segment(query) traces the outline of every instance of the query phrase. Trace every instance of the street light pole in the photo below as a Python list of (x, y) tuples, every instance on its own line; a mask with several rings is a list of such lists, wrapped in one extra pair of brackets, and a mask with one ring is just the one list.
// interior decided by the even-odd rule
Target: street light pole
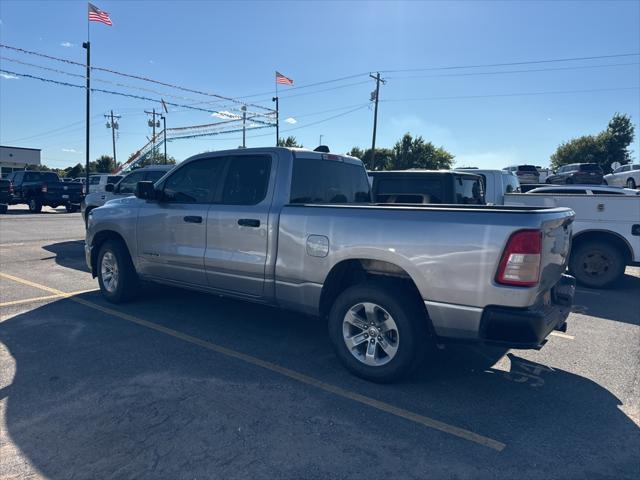
[(166, 122), (166, 118), (164, 115), (160, 115), (163, 122), (163, 134), (164, 158), (164, 162), (165, 166), (168, 162), (167, 155), (167, 137)]
[(246, 105), (241, 106), (242, 113), (243, 111), (242, 118), (243, 124), (242, 131), (242, 148), (246, 148), (246, 113), (247, 109)]

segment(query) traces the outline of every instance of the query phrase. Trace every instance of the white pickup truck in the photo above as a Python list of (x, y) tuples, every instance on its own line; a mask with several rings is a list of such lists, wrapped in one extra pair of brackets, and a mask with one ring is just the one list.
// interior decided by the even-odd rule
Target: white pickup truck
[(603, 288), (611, 286), (623, 275), (627, 265), (640, 265), (640, 195), (608, 194), (591, 195), (583, 193), (530, 193), (523, 194), (505, 194), (505, 205), (551, 207), (570, 207), (576, 215), (573, 227), (573, 243), (569, 263), (570, 271), (581, 284), (594, 288)]

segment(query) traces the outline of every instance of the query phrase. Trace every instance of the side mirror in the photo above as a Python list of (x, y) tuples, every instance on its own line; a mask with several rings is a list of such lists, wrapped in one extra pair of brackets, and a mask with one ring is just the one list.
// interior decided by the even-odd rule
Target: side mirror
[(105, 186), (105, 191), (108, 192), (114, 192), (115, 186), (114, 184), (108, 184), (106, 185)]
[(154, 183), (150, 181), (141, 181), (136, 184), (135, 196), (138, 198), (148, 200), (156, 200), (156, 191), (154, 187)]

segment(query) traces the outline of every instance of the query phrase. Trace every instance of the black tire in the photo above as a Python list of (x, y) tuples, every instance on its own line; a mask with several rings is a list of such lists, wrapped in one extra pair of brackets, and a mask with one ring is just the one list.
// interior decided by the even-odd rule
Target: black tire
[(623, 275), (626, 267), (623, 253), (613, 244), (603, 241), (588, 241), (580, 245), (572, 251), (569, 263), (570, 271), (579, 283), (590, 288), (608, 288)]
[[(429, 333), (427, 316), (418, 298), (409, 294), (406, 288), (393, 283), (379, 282), (371, 282), (353, 286), (342, 292), (334, 302), (330, 312), (328, 326), (330, 339), (335, 352), (342, 364), (354, 375), (373, 382), (386, 383), (397, 381), (408, 374), (421, 363), (423, 356), (435, 350), (435, 342)], [(376, 366), (366, 364), (354, 356), (347, 345), (343, 335), (343, 323), (346, 315), (353, 307), (364, 302), (370, 302), (387, 311), (397, 326), (397, 350), (394, 356), (384, 364)], [(370, 340), (366, 340), (362, 345), (365, 350)], [(374, 343), (376, 349), (381, 347)], [(366, 333), (365, 329), (361, 329), (362, 333)]]
[(635, 180), (632, 178), (628, 178), (626, 182), (626, 187), (632, 189), (636, 189), (636, 187)]
[(76, 205), (70, 204), (66, 204), (65, 207), (67, 213), (74, 213), (78, 211), (78, 207)]
[(0, 214), (6, 214), (8, 210), (8, 205), (6, 204), (0, 204)]
[(41, 202), (38, 198), (34, 197), (30, 197), (28, 201), (28, 205), (30, 213), (40, 213), (42, 209), (42, 204)]
[[(101, 247), (98, 255), (96, 268), (100, 289), (102, 294), (109, 302), (116, 303), (122, 303), (132, 299), (139, 294), (140, 287), (140, 283), (129, 253), (127, 247), (119, 240), (107, 240)], [(117, 265), (118, 278), (115, 288), (111, 289), (106, 287), (102, 268), (103, 258), (108, 254), (112, 254)]]

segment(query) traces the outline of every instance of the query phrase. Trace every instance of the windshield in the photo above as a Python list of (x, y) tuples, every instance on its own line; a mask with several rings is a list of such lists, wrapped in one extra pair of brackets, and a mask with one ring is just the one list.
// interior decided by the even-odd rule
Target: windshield
[(385, 178), (381, 176), (375, 183), (375, 188), (374, 193), (375, 197), (374, 201), (378, 203), (442, 203), (445, 196), (444, 189), (443, 178), (430, 178), (426, 176), (419, 178)]
[(533, 173), (538, 173), (538, 171), (536, 167), (532, 165), (522, 165), (518, 167), (518, 171), (522, 172)]

